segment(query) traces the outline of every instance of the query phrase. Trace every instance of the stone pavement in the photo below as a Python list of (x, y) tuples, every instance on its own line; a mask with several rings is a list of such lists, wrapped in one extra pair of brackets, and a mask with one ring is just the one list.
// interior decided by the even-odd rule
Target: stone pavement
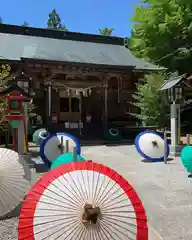
[(192, 240), (192, 181), (187, 177), (188, 175), (182, 166), (179, 158), (176, 158), (172, 161), (166, 164), (162, 163), (158, 163), (142, 162), (140, 157), (137, 153), (134, 146), (115, 146), (111, 147), (103, 146), (97, 146), (99, 147), (82, 148), (82, 154), (89, 159), (91, 159), (107, 165), (115, 170), (127, 179), (132, 186), (134, 187), (141, 199), (145, 207), (148, 217), (150, 225), (152, 229), (150, 233), (154, 237), (150, 236), (152, 240), (164, 239), (165, 240)]

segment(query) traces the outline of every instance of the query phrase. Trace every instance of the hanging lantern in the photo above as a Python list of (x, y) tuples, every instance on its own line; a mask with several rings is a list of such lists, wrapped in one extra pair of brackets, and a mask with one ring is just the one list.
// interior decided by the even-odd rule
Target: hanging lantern
[(183, 89), (180, 87), (176, 87), (175, 90), (175, 96), (176, 100), (181, 100), (182, 98)]
[(177, 101), (177, 100), (181, 100), (183, 96), (183, 89), (180, 87), (176, 87), (168, 89), (168, 95), (170, 102)]

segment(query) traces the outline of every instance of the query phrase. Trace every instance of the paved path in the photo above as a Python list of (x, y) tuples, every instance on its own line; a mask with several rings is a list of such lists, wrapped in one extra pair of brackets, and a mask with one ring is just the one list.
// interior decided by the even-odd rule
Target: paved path
[(188, 179), (187, 174), (181, 164), (179, 158), (176, 158), (167, 164), (161, 163), (143, 163), (141, 158), (137, 153), (134, 146), (115, 146), (117, 147), (97, 146), (99, 147), (83, 148), (82, 150), (84, 155), (90, 159), (98, 161), (111, 167), (127, 179), (137, 192), (142, 200), (148, 215), (149, 223), (152, 228), (153, 240), (159, 239), (170, 240), (192, 240), (192, 180)]

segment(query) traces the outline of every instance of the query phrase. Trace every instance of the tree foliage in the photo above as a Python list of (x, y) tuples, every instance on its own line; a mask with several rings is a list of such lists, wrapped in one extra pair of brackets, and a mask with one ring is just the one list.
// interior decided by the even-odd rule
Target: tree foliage
[(27, 21), (23, 21), (25, 22), (22, 24), (22, 26), (27, 27), (29, 27), (29, 23)]
[(134, 16), (132, 17), (133, 25), (133, 31), (130, 43), (130, 47), (133, 52), (137, 57), (141, 57), (152, 61), (168, 68), (172, 71), (178, 70), (180, 74), (181, 73), (187, 72), (191, 71), (192, 49), (192, 45), (191, 41), (192, 35), (192, 1), (186, 0), (141, 0), (139, 5), (135, 8)]
[(52, 9), (54, 10), (48, 15), (47, 28), (58, 30), (67, 31), (67, 29), (65, 25), (63, 24), (62, 23), (61, 19), (59, 15), (56, 11), (56, 9)]
[(1, 17), (0, 18), (0, 24), (3, 24), (3, 21)]
[[(11, 68), (8, 64), (2, 64), (0, 67), (0, 80), (1, 80), (9, 75)], [(0, 82), (0, 86), (2, 86), (4, 83), (5, 82)]]
[(164, 74), (151, 74), (145, 76), (144, 82), (141, 82), (137, 84), (137, 92), (132, 95), (133, 99), (133, 103), (132, 104), (136, 106), (139, 110), (139, 114), (130, 114), (132, 115), (138, 119), (141, 120), (144, 125), (154, 125), (159, 127), (163, 127), (167, 125), (168, 122), (169, 104), (163, 92), (159, 91), (158, 91), (164, 82), (165, 76)]
[(115, 30), (112, 28), (105, 28), (103, 29), (98, 29), (98, 30), (100, 34), (100, 35), (107, 36), (111, 36), (113, 31)]
[[(7, 103), (5, 99), (0, 99), (0, 129), (1, 131), (6, 129), (7, 125), (6, 123), (7, 123), (6, 117), (7, 111)], [(7, 87), (7, 81), (4, 80), (4, 78), (6, 78), (10, 73), (11, 68), (10, 67), (8, 64), (2, 64), (0, 67), (0, 89), (2, 90)]]

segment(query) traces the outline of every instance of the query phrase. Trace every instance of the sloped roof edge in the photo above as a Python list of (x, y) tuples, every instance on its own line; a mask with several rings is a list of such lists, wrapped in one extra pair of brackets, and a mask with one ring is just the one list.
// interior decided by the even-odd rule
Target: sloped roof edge
[(43, 59), (47, 61), (53, 61), (72, 62), (82, 64), (94, 64), (102, 67), (102, 65), (109, 67), (133, 68), (137, 71), (154, 71), (165, 70), (165, 68), (159, 67), (140, 59), (136, 58), (128, 48), (124, 47), (124, 38), (110, 37), (97, 35), (76, 33), (57, 31), (52, 30), (18, 26), (2, 24), (0, 24), (0, 59), (4, 60), (6, 59), (12, 61), (19, 61), (23, 58), (29, 58), (38, 60)]

